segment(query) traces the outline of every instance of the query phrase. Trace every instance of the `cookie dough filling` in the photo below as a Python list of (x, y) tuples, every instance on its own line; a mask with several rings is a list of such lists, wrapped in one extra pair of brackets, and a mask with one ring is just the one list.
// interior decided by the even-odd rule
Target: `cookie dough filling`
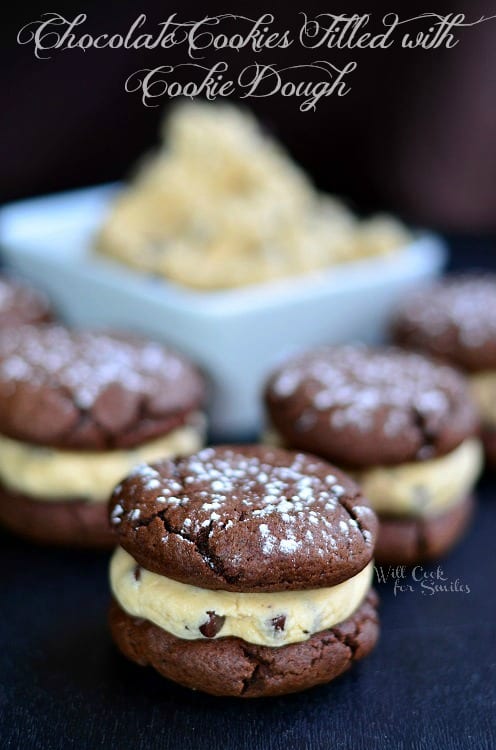
[(172, 455), (185, 455), (199, 449), (203, 443), (205, 419), (199, 413), (189, 418), (194, 424), (179, 427), (162, 437), (128, 450), (94, 451), (68, 451), (39, 446), (14, 440), (5, 436), (0, 436), (0, 481), (5, 487), (35, 499), (46, 501), (64, 501), (68, 499), (84, 499), (91, 502), (106, 502), (114, 486), (137, 465)]
[(408, 463), (390, 467), (386, 466), (376, 467), (359, 472), (355, 472), (354, 476), (376, 512), (401, 516), (426, 516), (437, 515), (447, 510), (466, 497), (470, 492), (482, 468), (483, 452), (480, 442), (474, 438), (463, 441), (454, 451), (435, 459)]
[(469, 376), (469, 379), (472, 395), (480, 413), (483, 424), (492, 428), (496, 428), (496, 370), (486, 370)]
[[(366, 470), (349, 472), (359, 484), (376, 513), (390, 515), (410, 517), (425, 517), (439, 514), (451, 508), (468, 495), (482, 470), (483, 450), (479, 440), (472, 438), (464, 441), (453, 451), (435, 459), (406, 463), (395, 466), (378, 466)], [(264, 434), (264, 443), (276, 447), (284, 447), (283, 437), (271, 426)]]
[(369, 563), (363, 570), (351, 578), (335, 586), (319, 589), (265, 593), (243, 593), (205, 589), (176, 581), (149, 571), (142, 567), (123, 548), (118, 548), (112, 558), (110, 576), (112, 591), (119, 605), (131, 616), (148, 620), (178, 638), (189, 640), (221, 638), (234, 635), (249, 643), (275, 647), (308, 640), (313, 634), (330, 628), (345, 620), (357, 610), (370, 588), (373, 572), (373, 562)]

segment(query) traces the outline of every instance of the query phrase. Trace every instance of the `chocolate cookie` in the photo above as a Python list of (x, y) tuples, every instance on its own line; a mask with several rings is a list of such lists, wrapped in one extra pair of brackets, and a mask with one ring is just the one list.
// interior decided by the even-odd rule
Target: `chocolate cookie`
[(469, 496), (457, 503), (446, 512), (438, 516), (414, 518), (410, 517), (404, 518), (381, 516), (380, 530), (376, 547), (376, 560), (383, 564), (396, 564), (400, 559), (403, 564), (411, 564), (438, 559), (448, 552), (464, 533), (472, 516), (475, 504), (473, 497)]
[(115, 544), (115, 538), (108, 521), (107, 506), (105, 502), (88, 502), (78, 499), (66, 499), (55, 501), (33, 500), (27, 496), (6, 488), (0, 485), (0, 523), (16, 534), (41, 544), (56, 545), (75, 547), (112, 548)]
[(0, 520), (13, 530), (40, 541), (82, 545), (111, 543), (107, 514), (103, 509), (115, 484), (137, 464), (163, 456), (197, 450), (203, 442), (204, 418), (200, 411), (205, 393), (205, 384), (199, 372), (187, 359), (162, 345), (144, 340), (102, 333), (70, 331), (59, 326), (25, 326), (5, 331), (0, 339)]
[[(462, 498), (471, 492), (480, 470), (481, 450), (478, 438), (478, 418), (466, 379), (449, 366), (438, 363), (419, 354), (394, 348), (370, 348), (362, 346), (322, 347), (294, 358), (278, 369), (270, 378), (265, 393), (268, 416), (275, 441), (290, 448), (310, 451), (349, 468), (356, 476), (385, 528), (376, 557), (399, 563), (415, 562), (415, 553), (422, 560), (426, 554), (444, 552), (461, 534), (461, 526), (467, 519), (461, 508)], [(425, 552), (421, 537), (428, 534), (430, 548)], [(460, 518), (458, 525), (452, 520)]]
[(359, 346), (321, 347), (287, 362), (272, 375), (266, 388), (265, 397), (269, 420), (287, 447), (309, 451), (335, 462), (350, 467), (378, 464), (396, 464), (444, 455), (478, 429), (477, 417), (464, 379), (451, 368), (438, 365), (419, 355), (392, 348), (375, 349)]
[(198, 371), (186, 358), (158, 343), (123, 336), (83, 331), (70, 331), (60, 326), (48, 326), (41, 329), (26, 327), (5, 333), (0, 340), (0, 433), (18, 440), (65, 449), (88, 450), (128, 449), (168, 432), (185, 422), (190, 414), (200, 408), (205, 396), (205, 384)]
[[(355, 575), (370, 561), (376, 532), (376, 520), (353, 481), (340, 471), (315, 457), (262, 446), (224, 446), (206, 449), (189, 457), (165, 460), (153, 465), (139, 467), (117, 487), (110, 501), (110, 514), (121, 546), (144, 568), (188, 584), (214, 589), (266, 592), (332, 586)], [(268, 554), (274, 564), (267, 568)]]
[(25, 324), (39, 324), (51, 321), (53, 316), (51, 306), (45, 295), (29, 286), (10, 278), (0, 277), (0, 330)]
[(109, 572), (114, 600), (111, 611), (111, 628), (115, 641), (127, 657), (141, 664), (151, 664), (163, 675), (186, 686), (218, 695), (254, 696), (275, 695), (299, 690), (331, 680), (372, 649), (378, 634), (375, 600), (370, 594), (376, 520), (353, 481), (330, 464), (309, 455), (261, 446), (218, 446), (181, 459), (170, 459), (138, 468), (116, 488), (110, 503), (110, 517), (121, 545), (114, 554)]
[(392, 335), (396, 342), (406, 347), (426, 352), (446, 362), (454, 364), (466, 372), (471, 386), (472, 393), (478, 407), (483, 426), (483, 439), (489, 464), (494, 466), (496, 462), (496, 451), (494, 437), (496, 430), (496, 275), (484, 274), (469, 274), (461, 276), (453, 276), (412, 294), (397, 311), (391, 325)]
[(496, 275), (486, 274), (468, 274), (446, 278), (429, 287), (416, 291), (407, 297), (394, 316), (391, 325), (393, 339), (400, 345), (428, 353), (468, 371), (496, 370)]
[(350, 618), (334, 627), (311, 636), (308, 640), (278, 648), (254, 645), (233, 637), (204, 641), (187, 641), (176, 637), (148, 621), (130, 616), (114, 601), (110, 611), (110, 627), (115, 642), (126, 657), (142, 666), (150, 665), (165, 677), (184, 686), (219, 696), (231, 696), (248, 698), (273, 696), (301, 691), (330, 681), (342, 674), (356, 661), (366, 657), (376, 644), (379, 634), (376, 593), (371, 590), (364, 601)]

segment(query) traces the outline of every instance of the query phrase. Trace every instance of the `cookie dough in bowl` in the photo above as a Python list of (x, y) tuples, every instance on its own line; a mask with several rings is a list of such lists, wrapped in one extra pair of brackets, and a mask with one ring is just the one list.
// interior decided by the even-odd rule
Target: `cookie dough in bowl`
[(222, 446), (205, 449), (191, 456), (138, 467), (113, 492), (109, 514), (119, 542), (109, 569), (113, 600), (109, 619), (114, 640), (125, 656), (138, 663), (151, 665), (164, 676), (183, 685), (217, 695), (252, 697), (290, 693), (332, 680), (374, 647), (378, 632), (375, 595), (370, 591), (377, 520), (353, 481), (326, 462), (309, 455), (261, 446)]
[(408, 245), (413, 240), (406, 228), (392, 217), (379, 215), (362, 222), (336, 198), (318, 192), (308, 177), (275, 140), (262, 130), (249, 111), (231, 105), (188, 103), (174, 107), (164, 129), (164, 144), (157, 153), (146, 160), (132, 181), (120, 193), (111, 207), (96, 238), (96, 251), (103, 256), (112, 258), (142, 273), (153, 274), (183, 286), (207, 292), (263, 283), (306, 274), (358, 259), (386, 256)]

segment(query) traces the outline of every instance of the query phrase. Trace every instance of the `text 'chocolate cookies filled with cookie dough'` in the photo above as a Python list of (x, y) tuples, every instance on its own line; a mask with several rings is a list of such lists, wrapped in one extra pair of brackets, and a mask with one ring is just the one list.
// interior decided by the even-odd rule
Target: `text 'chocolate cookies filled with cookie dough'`
[(376, 552), (377, 561), (407, 564), (439, 557), (455, 543), (467, 526), (472, 508), (471, 492), (481, 469), (482, 449), (477, 437), (478, 419), (465, 379), (450, 367), (436, 364), (420, 355), (392, 348), (376, 349), (359, 346), (322, 347), (287, 361), (270, 379), (265, 394), (270, 426), (267, 441), (292, 448), (310, 451), (349, 469), (380, 518), (380, 529)]
[(200, 411), (204, 400), (203, 378), (189, 361), (162, 345), (135, 338), (91, 332), (73, 332), (59, 326), (25, 326), (3, 332), (0, 338), (0, 521), (15, 532), (40, 542), (78, 546), (111, 546), (115, 541), (108, 522), (107, 502), (114, 485), (138, 463), (167, 455), (191, 452), (200, 448), (203, 440), (204, 418)]
[(128, 658), (142, 665), (152, 665), (160, 674), (183, 685), (212, 694), (246, 697), (270, 696), (299, 691), (332, 680), (373, 648), (378, 636), (375, 594), (370, 590), (377, 520), (352, 480), (323, 460), (303, 454), (260, 446), (224, 446), (204, 449), (193, 456), (140, 466), (114, 490), (109, 511), (120, 545), (113, 555), (110, 572), (113, 601), (109, 618), (114, 641)]

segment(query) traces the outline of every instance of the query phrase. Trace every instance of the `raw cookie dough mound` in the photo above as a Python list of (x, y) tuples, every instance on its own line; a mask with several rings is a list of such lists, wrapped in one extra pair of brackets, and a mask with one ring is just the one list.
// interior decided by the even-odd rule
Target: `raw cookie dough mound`
[(410, 242), (410, 236), (405, 227), (392, 217), (379, 215), (361, 222), (335, 198), (317, 192), (310, 180), (283, 149), (262, 130), (248, 111), (227, 104), (186, 103), (173, 108), (168, 118), (162, 148), (146, 161), (131, 183), (120, 192), (110, 209), (97, 239), (97, 251), (145, 273), (152, 273), (182, 285), (207, 291), (265, 282), (319, 270), (335, 264), (394, 252)]

